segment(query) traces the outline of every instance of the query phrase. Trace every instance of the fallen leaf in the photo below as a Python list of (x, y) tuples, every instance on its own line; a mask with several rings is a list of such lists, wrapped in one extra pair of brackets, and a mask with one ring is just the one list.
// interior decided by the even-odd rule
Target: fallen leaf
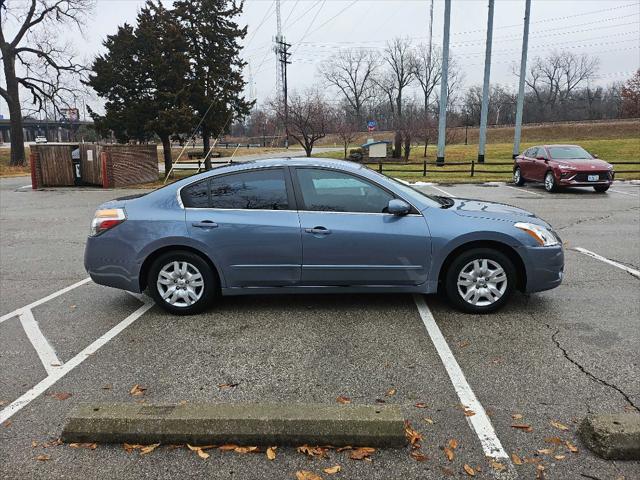
[(347, 450), (351, 450), (354, 448), (351, 446), (345, 446), (336, 449), (336, 452), (341, 452)]
[(515, 420), (519, 420), (523, 418), (523, 415), (518, 413), (517, 414), (513, 414), (512, 417)]
[(69, 447), (74, 448), (82, 448), (94, 450), (97, 448), (97, 443), (71, 443), (70, 442)]
[(385, 396), (390, 397), (390, 396), (394, 396), (397, 392), (398, 391), (394, 388), (390, 388), (385, 394)]
[(58, 439), (52, 440), (43, 444), (42, 445), (43, 448), (48, 448), (54, 446), (58, 446), (63, 444), (62, 440), (59, 437)]
[(65, 400), (71, 397), (73, 395), (71, 393), (65, 392), (55, 392), (48, 395), (60, 401), (61, 401)]
[(236, 445), (237, 444), (225, 444), (220, 446), (217, 448), (221, 451), (233, 451), (240, 446)]
[(542, 465), (538, 465), (536, 468), (536, 480), (543, 480), (544, 478), (544, 470), (546, 468)]
[(332, 475), (341, 471), (341, 466), (339, 465), (334, 465), (336, 466), (324, 468), (323, 471), (324, 473)]
[(129, 393), (130, 395), (135, 396), (140, 396), (144, 395), (147, 389), (142, 387), (138, 384), (135, 384), (131, 389)]
[(572, 442), (566, 441), (565, 444), (568, 449), (573, 453), (577, 453), (578, 452), (578, 448), (571, 443)]
[(567, 457), (564, 455), (556, 455), (555, 454), (554, 459), (558, 460), (562, 460)]
[(124, 449), (127, 453), (131, 453), (133, 450), (142, 448), (142, 445), (138, 444), (135, 444), (123, 443), (123, 447)]
[(569, 427), (559, 422), (555, 421), (551, 421), (550, 424), (556, 428), (562, 431), (570, 430), (569, 429)]
[(547, 437), (543, 440), (547, 443), (560, 444), (562, 444), (563, 443), (561, 439), (558, 437)]
[(512, 424), (511, 427), (514, 428), (519, 429), (526, 432), (530, 432), (534, 430), (533, 429), (530, 424)]
[(428, 405), (426, 403), (418, 402), (420, 403), (416, 403), (415, 406), (417, 408), (428, 408)]
[(219, 389), (223, 390), (225, 389), (229, 389), (237, 387), (240, 384), (236, 383), (226, 383), (222, 384), (219, 384), (217, 385)]
[(515, 453), (512, 453), (511, 456), (512, 462), (516, 465), (522, 465), (523, 463), (522, 459)]
[(350, 459), (357, 460), (361, 460), (366, 459), (376, 451), (376, 449), (375, 448), (365, 447), (360, 447), (353, 450), (352, 450), (349, 456)]
[(499, 462), (495, 461), (491, 461), (491, 466), (494, 470), (498, 471), (502, 471), (506, 469), (506, 466), (503, 464)]
[(470, 417), (470, 416), (474, 416), (476, 414), (473, 410), (467, 409), (466, 408), (463, 412), (465, 416)]
[(179, 405), (185, 405), (189, 402), (186, 400), (181, 400), (179, 403)]
[(242, 447), (237, 447), (234, 451), (234, 452), (242, 454), (257, 452), (259, 447), (255, 446), (244, 446)]
[(465, 348), (470, 345), (470, 342), (468, 340), (464, 340), (458, 344), (461, 349)]
[(297, 471), (296, 474), (296, 479), (299, 480), (322, 480), (322, 477), (319, 476), (312, 472), (302, 470), (304, 471)]
[(322, 458), (326, 457), (327, 452), (327, 448), (319, 447), (320, 446), (312, 447), (306, 444), (297, 448), (297, 451), (312, 457), (318, 457)]
[(458, 443), (456, 439), (450, 439), (448, 443), (449, 449), (450, 447), (453, 451), (454, 450), (458, 447)]
[(274, 460), (276, 457), (276, 449), (277, 447), (273, 446), (275, 447), (271, 447), (267, 448), (266, 453), (267, 458), (270, 460)]
[(36, 457), (36, 460), (41, 461), (46, 461), (50, 460), (50, 456), (45, 454), (41, 454)]
[(525, 458), (523, 459), (525, 463), (534, 464), (543, 462), (542, 461), (542, 459), (537, 457), (528, 457), (530, 458)]
[(413, 429), (409, 421), (405, 421), (404, 424), (405, 428), (404, 429), (406, 437), (412, 446), (416, 445), (424, 438), (420, 433)]
[(550, 448), (546, 448), (548, 449), (539, 449), (536, 451), (540, 454), (545, 455), (549, 455), (553, 453), (554, 449)]
[(140, 454), (143, 455), (153, 452), (160, 444), (161, 443), (155, 443), (157, 444), (146, 445), (148, 446), (143, 446), (140, 450)]
[(448, 447), (443, 448), (445, 455), (449, 461), (453, 461), (455, 455), (454, 454), (453, 450)]
[(430, 424), (434, 424), (434, 422), (431, 418), (427, 417), (423, 417), (423, 419), (426, 423)]
[(467, 464), (465, 464), (464, 463), (463, 468), (468, 475), (471, 476), (475, 476), (476, 472), (475, 471), (472, 467)]
[(351, 399), (348, 397), (341, 395), (336, 398), (336, 402), (342, 404), (349, 404), (351, 403)]
[[(194, 446), (187, 444), (187, 447), (192, 451), (196, 452), (196, 453), (200, 458), (205, 460), (209, 458), (211, 454), (209, 454), (204, 451), (202, 446)], [(210, 447), (214, 447), (212, 446), (207, 446)]]
[(428, 459), (428, 457), (424, 454), (421, 452), (417, 450), (415, 450), (411, 452), (410, 455), (413, 459), (420, 462), (427, 461)]

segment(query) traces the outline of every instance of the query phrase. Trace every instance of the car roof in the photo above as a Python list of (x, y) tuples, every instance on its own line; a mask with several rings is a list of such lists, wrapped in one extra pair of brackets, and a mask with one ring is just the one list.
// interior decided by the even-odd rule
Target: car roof
[(580, 147), (579, 145), (571, 144), (547, 144), (545, 145), (542, 146), (549, 148), (547, 147)]
[(243, 165), (254, 165), (263, 167), (268, 166), (310, 166), (331, 167), (335, 167), (350, 170), (354, 170), (363, 169), (362, 165), (355, 162), (328, 158), (302, 157), (278, 157), (274, 158), (257, 160), (240, 163)]

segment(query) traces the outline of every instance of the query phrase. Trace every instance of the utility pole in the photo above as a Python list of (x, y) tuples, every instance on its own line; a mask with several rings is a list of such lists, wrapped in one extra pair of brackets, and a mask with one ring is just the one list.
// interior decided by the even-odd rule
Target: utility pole
[(488, 108), (490, 84), (490, 71), (491, 65), (492, 43), (494, 8), (494, 0), (489, 0), (488, 9), (487, 32), (485, 58), (483, 92), (479, 136), (479, 140), (478, 163), (484, 163), (485, 157), (486, 135), (488, 116)]
[[(432, 50), (433, 28), (433, 14), (434, 0), (431, 0), (430, 4), (429, 15), (429, 33), (427, 67), (428, 80), (431, 81)], [(425, 138), (424, 157), (427, 158), (427, 152), (429, 140), (429, 133), (430, 129), (429, 120), (429, 95), (425, 99), (425, 111), (424, 115), (425, 121)]]
[(530, 18), (531, 0), (526, 0), (525, 9), (524, 25), (522, 49), (520, 69), (519, 88), (517, 103), (513, 152), (512, 158), (516, 158), (519, 153), (524, 102), (524, 93), (526, 73), (526, 68), (528, 48), (529, 24)]
[(442, 68), (439, 111), (438, 142), (438, 150), (436, 163), (439, 165), (444, 165), (445, 160), (444, 156), (445, 152), (446, 128), (446, 114), (448, 99), (448, 74), (449, 52), (450, 23), (451, 9), (451, 0), (445, 0), (444, 23), (443, 45), (442, 54)]
[(288, 149), (289, 143), (288, 118), (288, 94), (287, 71), (287, 65), (292, 62), (288, 60), (291, 55), (289, 51), (291, 44), (286, 43), (282, 37), (276, 41), (276, 51), (282, 74), (282, 100), (284, 108), (285, 143), (285, 148)]

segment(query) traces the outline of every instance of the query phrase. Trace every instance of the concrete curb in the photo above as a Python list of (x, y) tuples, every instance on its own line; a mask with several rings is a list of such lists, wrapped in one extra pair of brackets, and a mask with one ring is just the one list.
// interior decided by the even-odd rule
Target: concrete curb
[(66, 442), (134, 443), (145, 444), (159, 443), (168, 444), (190, 443), (195, 445), (233, 443), (244, 445), (314, 445), (392, 447), (402, 447), (407, 441), (404, 432), (404, 422), (399, 406), (385, 406), (292, 404), (197, 404), (175, 405), (103, 404), (96, 405), (84, 404), (75, 408), (69, 416), (61, 437)]
[(602, 458), (612, 460), (640, 460), (640, 414), (622, 414), (595, 415), (586, 417), (581, 423), (578, 430), (580, 437), (589, 449)]

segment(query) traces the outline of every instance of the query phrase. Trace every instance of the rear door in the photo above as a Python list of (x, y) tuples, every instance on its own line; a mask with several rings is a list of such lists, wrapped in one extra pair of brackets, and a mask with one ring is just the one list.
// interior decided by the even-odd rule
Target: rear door
[(228, 174), (212, 176), (205, 180), (182, 189), (181, 197), (186, 210), (186, 219), (191, 237), (204, 244), (208, 254), (222, 271), (227, 287), (277, 286), (290, 286), (298, 284), (301, 276), (302, 248), (299, 219), (295, 208), (291, 182), (287, 171), (283, 168), (261, 168)]
[(405, 216), (397, 216), (386, 213), (386, 208), (390, 199), (395, 198), (394, 194), (365, 178), (338, 170), (314, 167), (298, 167), (293, 170), (302, 234), (303, 250), (302, 285), (353, 285), (416, 285), (425, 282), (430, 261), (431, 241), (427, 225), (423, 216), (416, 210)]

